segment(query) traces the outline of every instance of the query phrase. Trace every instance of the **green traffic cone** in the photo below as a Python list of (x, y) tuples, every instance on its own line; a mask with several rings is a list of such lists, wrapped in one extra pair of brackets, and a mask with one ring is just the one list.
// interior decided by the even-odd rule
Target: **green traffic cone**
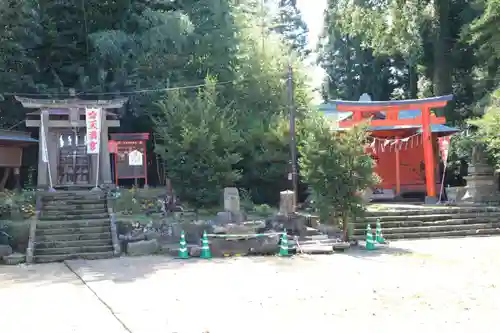
[(289, 256), (289, 253), (288, 240), (286, 232), (285, 231), (282, 235), (281, 239), (280, 244), (279, 256)]
[(202, 239), (202, 247), (201, 251), (200, 258), (207, 259), (213, 258), (212, 257), (207, 236), (206, 231), (204, 231)]
[(385, 244), (386, 242), (386, 241), (383, 236), (382, 231), (382, 229), (381, 224), (379, 219), (377, 219), (376, 224), (376, 242), (380, 244)]
[(189, 257), (189, 255), (187, 247), (187, 243), (186, 243), (184, 231), (181, 231), (180, 242), (178, 258), (181, 259), (188, 259)]
[(368, 224), (366, 230), (366, 250), (374, 250), (375, 248), (375, 244), (373, 238), (372, 230), (371, 229), (370, 224)]

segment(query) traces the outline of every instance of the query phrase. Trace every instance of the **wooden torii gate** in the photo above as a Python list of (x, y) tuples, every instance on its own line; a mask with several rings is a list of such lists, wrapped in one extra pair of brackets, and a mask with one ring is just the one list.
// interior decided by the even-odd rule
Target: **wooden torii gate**
[[(352, 117), (348, 120), (339, 121), (339, 127), (344, 128), (349, 128), (367, 119), (372, 113), (384, 111), (386, 115), (386, 119), (368, 119), (370, 127), (409, 126), (417, 128), (421, 127), (422, 132), (426, 183), (426, 203), (433, 203), (437, 202), (435, 168), (435, 163), (432, 139), (431, 125), (438, 124), (445, 124), (446, 120), (444, 117), (438, 117), (431, 113), (431, 109), (442, 108), (446, 106), (448, 102), (453, 99), (453, 95), (446, 95), (437, 97), (409, 100), (379, 101), (347, 101), (337, 100), (329, 102), (336, 105), (337, 112), (352, 112)], [(398, 118), (399, 112), (406, 110), (420, 110), (422, 115), (415, 118), (405, 119)]]

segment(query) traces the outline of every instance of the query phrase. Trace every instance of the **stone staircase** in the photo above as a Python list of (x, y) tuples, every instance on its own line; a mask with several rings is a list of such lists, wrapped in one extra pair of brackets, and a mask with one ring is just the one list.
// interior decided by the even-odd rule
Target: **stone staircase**
[(447, 207), (437, 208), (433, 207), (413, 209), (406, 209), (387, 211), (375, 211), (367, 212), (365, 218), (361, 221), (356, 223), (354, 227), (353, 240), (365, 240), (366, 224), (370, 223), (373, 230), (375, 233), (375, 224), (378, 219), (381, 223), (384, 237), (389, 240), (426, 238), (449, 237), (456, 237), (490, 235), (500, 234), (500, 207), (484, 207), (477, 206), (473, 207)]
[(54, 262), (72, 259), (94, 259), (109, 258), (113, 256), (113, 248), (110, 221), (104, 192), (76, 191), (59, 191), (51, 193), (41, 193), (41, 212), (36, 227), (34, 239), (34, 262), (38, 263), (47, 262)]

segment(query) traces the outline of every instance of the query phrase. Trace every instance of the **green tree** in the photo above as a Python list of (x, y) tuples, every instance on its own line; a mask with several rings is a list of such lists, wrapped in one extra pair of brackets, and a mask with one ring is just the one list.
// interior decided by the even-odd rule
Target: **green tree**
[(500, 136), (497, 134), (500, 133), (500, 88), (491, 95), (490, 104), (485, 110), (484, 114), (481, 118), (469, 121), (473, 125), (477, 127), (477, 132), (475, 136), (476, 142), (485, 144), (493, 163), (500, 167)]
[(235, 149), (239, 144), (241, 139), (240, 133), (234, 117), (234, 111), (230, 106), (218, 107), (217, 102), (218, 96), (214, 81), (207, 81), (208, 85), (197, 91), (194, 97), (185, 92), (176, 91), (168, 93), (167, 99), (156, 103), (159, 111), (152, 116), (155, 126), (155, 130), (159, 143), (156, 147), (156, 151), (166, 163), (166, 173), (180, 198), (190, 203), (196, 207), (211, 206), (218, 204), (221, 197), (222, 189), (227, 186), (233, 186), (240, 179), (240, 171), (235, 167), (242, 157)]
[[(371, 11), (362, 6), (349, 6), (350, 2), (339, 0), (329, 0), (324, 19), (324, 30), (318, 44), (318, 64), (327, 72), (325, 98), (356, 100), (364, 93), (368, 93), (376, 100), (387, 100), (397, 93), (396, 89), (404, 85), (404, 71), (400, 70), (403, 60), (392, 57), (377, 50), (371, 43), (377, 30), (382, 25), (376, 25), (370, 21), (365, 21), (363, 17), (370, 18)], [(375, 22), (381, 22), (378, 18)]]
[(323, 116), (313, 116), (307, 125), (308, 133), (301, 143), (300, 148), (300, 173), (304, 181), (308, 184), (314, 205), (318, 209), (322, 223), (339, 223), (343, 225), (345, 233), (347, 232), (349, 223), (361, 214), (363, 207), (359, 192), (375, 184), (377, 180), (373, 172), (373, 160), (364, 152), (364, 144), (366, 137), (366, 133), (363, 127), (356, 127), (344, 132), (332, 132), (330, 123)]
[[(0, 32), (0, 93), (17, 92), (37, 92), (37, 79), (39, 71), (39, 66), (36, 55), (32, 51), (37, 49), (41, 43), (40, 36), (41, 31), (39, 18), (36, 8), (36, 3), (32, 1), (19, 1), (9, 0), (0, 2), (0, 20), (2, 23), (2, 28)], [(16, 125), (24, 118), (24, 113), (15, 101), (13, 97), (8, 95), (0, 95), (2, 98), (0, 105), (1, 112), (0, 119), (0, 128), (8, 128)]]
[(283, 36), (285, 42), (304, 59), (310, 52), (307, 45), (307, 41), (308, 29), (307, 25), (303, 19), (300, 10), (298, 9), (296, 0), (279, 0), (278, 5), (278, 12), (272, 23), (273, 25), (272, 30)]

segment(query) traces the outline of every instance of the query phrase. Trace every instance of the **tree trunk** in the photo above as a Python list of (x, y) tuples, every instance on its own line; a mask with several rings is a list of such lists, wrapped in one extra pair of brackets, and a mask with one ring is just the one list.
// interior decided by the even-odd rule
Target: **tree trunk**
[[(435, 24), (434, 55), (434, 95), (439, 96), (453, 93), (452, 92), (452, 77), (450, 53), (451, 46), (450, 39), (450, 32), (449, 21), (450, 7), (449, 0), (434, 0)], [(450, 105), (444, 110), (440, 110), (440, 115), (447, 114), (451, 117), (452, 105)]]
[(417, 68), (416, 64), (412, 63), (409, 63), (408, 67), (409, 85), (408, 98), (411, 99), (417, 99), (418, 97), (418, 77)]
[(11, 168), (4, 168), (4, 173), (2, 178), (0, 182), (0, 191), (2, 191), (4, 190), (9, 176), (11, 171)]

